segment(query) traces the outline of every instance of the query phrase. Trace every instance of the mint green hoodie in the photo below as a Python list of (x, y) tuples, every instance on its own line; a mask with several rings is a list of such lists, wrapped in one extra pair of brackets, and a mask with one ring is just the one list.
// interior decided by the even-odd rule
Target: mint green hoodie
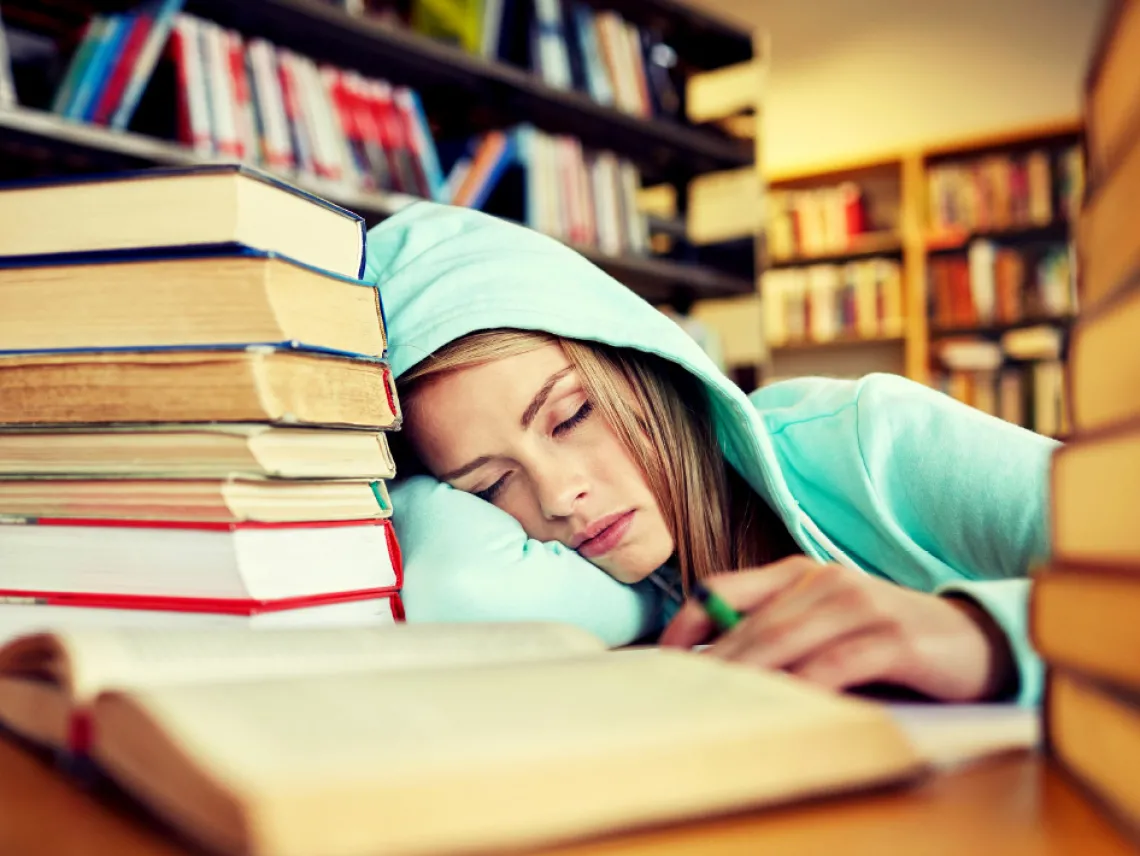
[[(896, 376), (875, 374), (857, 381), (805, 378), (768, 386), (746, 397), (676, 324), (579, 255), (553, 239), (475, 211), (417, 202), (374, 228), (368, 235), (366, 277), (379, 286), (389, 328), (391, 366), (397, 377), (436, 349), (472, 331), (502, 327), (528, 329), (641, 350), (672, 360), (704, 381), (723, 456), (777, 512), (804, 553), (929, 592), (965, 594), (979, 602), (1006, 632), (1019, 663), (1021, 701), (1037, 702), (1042, 689), (1042, 669), (1027, 641), (1027, 570), (1032, 560), (1047, 555), (1047, 473), (1054, 442), (981, 413), (928, 388)], [(405, 604), (409, 621), (551, 619), (582, 625), (616, 646), (660, 630), (668, 609), (654, 586), (620, 584), (561, 544), (530, 541), (516, 521), (489, 503), (419, 475), (394, 486), (395, 525), (405, 557)]]

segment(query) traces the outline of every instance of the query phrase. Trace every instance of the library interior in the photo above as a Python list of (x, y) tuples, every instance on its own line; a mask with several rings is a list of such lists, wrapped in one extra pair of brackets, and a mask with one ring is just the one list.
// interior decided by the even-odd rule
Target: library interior
[(1140, 846), (1140, 219), (1140, 0), (0, 0), (0, 852), (16, 854), (578, 854), (1135, 853)]

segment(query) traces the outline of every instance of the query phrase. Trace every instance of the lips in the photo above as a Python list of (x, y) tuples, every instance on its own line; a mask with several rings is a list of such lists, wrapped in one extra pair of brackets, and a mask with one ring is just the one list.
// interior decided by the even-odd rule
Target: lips
[(579, 533), (575, 534), (570, 544), (571, 548), (576, 550), (587, 559), (600, 557), (612, 551), (622, 542), (632, 523), (635, 512), (632, 510), (604, 516)]

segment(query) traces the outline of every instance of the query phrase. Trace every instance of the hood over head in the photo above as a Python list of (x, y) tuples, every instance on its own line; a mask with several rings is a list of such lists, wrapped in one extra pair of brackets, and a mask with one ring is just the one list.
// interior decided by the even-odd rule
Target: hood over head
[(477, 211), (419, 201), (408, 206), (370, 231), (368, 237), (366, 278), (378, 284), (387, 320), (391, 369), (397, 378), (425, 357), (466, 334), (494, 328), (516, 328), (639, 350), (672, 361), (700, 379), (707, 391), (716, 431), (724, 456), (785, 520), (794, 538), (803, 541), (796, 504), (780, 474), (769, 439), (758, 414), (743, 392), (720, 372), (695, 341), (673, 321), (576, 252), (551, 237)]

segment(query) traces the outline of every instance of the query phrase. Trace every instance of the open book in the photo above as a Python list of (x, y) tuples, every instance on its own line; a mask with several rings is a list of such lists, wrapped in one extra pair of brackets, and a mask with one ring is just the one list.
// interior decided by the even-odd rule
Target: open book
[(81, 630), (25, 637), (0, 648), (0, 719), (9, 729), (33, 741), (88, 754), (108, 775), (183, 833), (215, 851), (230, 854), (423, 854), (530, 846), (623, 828), (911, 779), (924, 765), (886, 711), (870, 702), (835, 695), (783, 675), (762, 673), (693, 653), (612, 653), (583, 630), (550, 624), (460, 625), (329, 630), (243, 631)]

